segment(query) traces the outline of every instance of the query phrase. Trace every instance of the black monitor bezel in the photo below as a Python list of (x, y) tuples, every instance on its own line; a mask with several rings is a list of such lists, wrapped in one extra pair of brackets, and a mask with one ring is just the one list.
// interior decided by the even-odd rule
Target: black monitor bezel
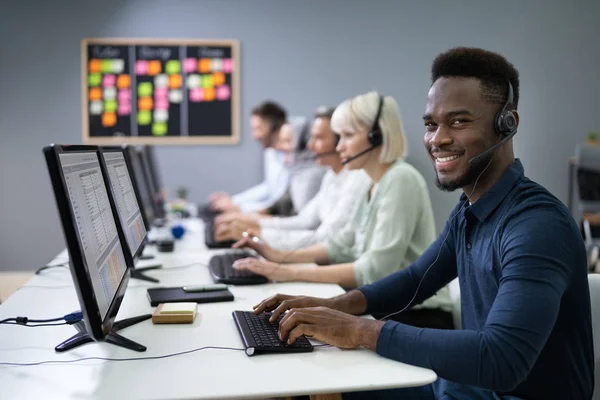
[(152, 179), (155, 190), (157, 191), (160, 195), (163, 189), (162, 178), (160, 175), (159, 168), (155, 152), (154, 146), (150, 145), (143, 145), (142, 151), (147, 162), (150, 170), (151, 179)]
[[(111, 331), (113, 324), (123, 299), (129, 281), (131, 270), (133, 266), (125, 256), (127, 267), (122, 277), (104, 318), (101, 316), (88, 268), (76, 230), (75, 219), (69, 199), (68, 191), (61, 166), (60, 154), (67, 153), (95, 153), (101, 163), (97, 146), (87, 145), (53, 145), (44, 147), (43, 152), (45, 157), (61, 222), (69, 256), (69, 265), (71, 274), (83, 315), (83, 320), (87, 331), (94, 340), (102, 342)], [(119, 233), (119, 244), (123, 251), (122, 236)], [(114, 218), (117, 210), (111, 205), (112, 214)], [(116, 219), (117, 232), (121, 232)], [(107, 191), (110, 200), (112, 195)]]
[(143, 252), (148, 233), (147, 227), (143, 239), (133, 253), (132, 253), (129, 247), (129, 243), (125, 234), (123, 227), (123, 221), (121, 221), (112, 187), (110, 184), (110, 179), (104, 155), (106, 153), (122, 153), (132, 184), (137, 203), (145, 225), (146, 227), (146, 222), (144, 220), (144, 214), (138, 194), (132, 179), (132, 172), (125, 156), (125, 150), (121, 147), (112, 147), (102, 146), (98, 148), (98, 153), (105, 184), (109, 193), (109, 200), (114, 211), (116, 209), (116, 219), (119, 225), (118, 229), (122, 236), (121, 241), (127, 245), (122, 247), (126, 258), (130, 258), (132, 265), (135, 265), (136, 258)]
[[(131, 169), (131, 176), (138, 196), (139, 202), (143, 207), (143, 217), (147, 232), (151, 230), (153, 222), (158, 217), (156, 211), (156, 205), (154, 201), (154, 197), (150, 187), (147, 184), (146, 174), (139, 155), (134, 146), (130, 145), (124, 145), (123, 148), (126, 161)], [(144, 181), (148, 197), (151, 201), (150, 207), (152, 210), (153, 215), (147, 215), (147, 209), (143, 199), (141, 186), (133, 167), (134, 162), (133, 157), (137, 157), (137, 162), (139, 163), (143, 177), (141, 177)]]

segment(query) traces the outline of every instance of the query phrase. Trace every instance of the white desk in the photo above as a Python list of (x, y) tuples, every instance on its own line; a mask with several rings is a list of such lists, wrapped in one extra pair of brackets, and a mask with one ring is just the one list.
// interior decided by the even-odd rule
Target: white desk
[[(329, 347), (317, 347), (312, 353), (248, 356), (242, 351), (208, 349), (189, 354), (164, 359), (120, 362), (104, 361), (86, 361), (70, 364), (55, 364), (26, 367), (0, 367), (1, 398), (60, 398), (129, 399), (198, 398), (202, 399), (255, 398), (417, 386), (433, 382), (437, 377), (433, 371), (385, 359), (366, 349), (345, 350)], [(230, 287), (236, 301), (199, 305), (196, 321), (189, 325), (155, 325), (149, 320), (123, 330), (119, 333), (148, 347), (147, 352), (139, 353), (105, 343), (90, 343), (65, 353), (55, 353), (54, 346), (74, 334), (76, 330), (70, 326), (29, 328), (10, 325), (0, 325), (0, 362), (34, 362), (48, 360), (69, 360), (92, 356), (118, 358), (156, 356), (208, 346), (244, 348), (231, 314), (233, 310), (250, 310), (252, 305), (277, 292), (328, 297), (344, 292), (338, 285), (299, 283), (278, 283), (264, 285)], [(164, 263), (165, 269), (146, 272), (162, 281), (158, 285), (131, 279), (118, 318), (122, 319), (154, 311), (146, 297), (146, 288), (152, 286), (170, 286), (191, 283), (211, 283), (210, 276), (205, 265), (168, 269), (197, 261), (207, 262), (212, 252), (203, 249), (202, 230), (193, 230), (172, 253), (157, 253), (157, 259)], [(0, 306), (0, 319), (17, 316), (43, 319), (60, 316), (80, 308), (68, 268), (54, 268), (36, 276)], [(191, 221), (190, 228), (202, 225)]]

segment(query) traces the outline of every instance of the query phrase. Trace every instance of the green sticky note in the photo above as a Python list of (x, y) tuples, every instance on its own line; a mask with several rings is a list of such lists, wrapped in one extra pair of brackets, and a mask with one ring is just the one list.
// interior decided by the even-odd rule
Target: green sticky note
[(149, 111), (139, 111), (137, 115), (137, 119), (138, 125), (143, 126), (148, 125), (150, 124), (152, 119), (151, 112)]
[(202, 75), (202, 87), (206, 89), (207, 88), (213, 88), (212, 75), (208, 74), (206, 75)]
[(101, 63), (101, 71), (104, 73), (108, 73), (112, 72), (112, 60), (110, 59), (103, 59)]
[(104, 103), (104, 108), (105, 112), (115, 112), (117, 108), (117, 101), (115, 100), (105, 100)]
[(97, 73), (92, 73), (88, 75), (88, 85), (91, 87), (100, 86), (101, 82), (101, 74)]
[(143, 82), (138, 84), (138, 97), (148, 97), (152, 96), (153, 88), (152, 83), (150, 82)]
[(158, 136), (162, 136), (166, 135), (167, 131), (167, 124), (163, 122), (155, 122), (152, 126), (152, 134)]
[(180, 65), (180, 61), (176, 60), (168, 60), (165, 65), (165, 69), (166, 73), (170, 75), (179, 73), (181, 69)]

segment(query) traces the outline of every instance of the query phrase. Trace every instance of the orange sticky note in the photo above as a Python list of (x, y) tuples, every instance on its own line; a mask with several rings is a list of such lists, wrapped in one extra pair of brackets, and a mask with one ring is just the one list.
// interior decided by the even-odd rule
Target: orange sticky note
[(182, 83), (181, 75), (179, 74), (174, 74), (169, 76), (169, 83), (168, 85), (170, 89), (177, 89), (181, 87)]
[(117, 88), (122, 89), (126, 89), (130, 87), (131, 81), (130, 77), (129, 75), (121, 74), (123, 75), (119, 75), (117, 79)]
[(148, 62), (148, 69), (147, 74), (151, 76), (154, 76), (160, 73), (161, 73), (161, 65), (160, 61), (156, 60), (153, 60)]
[(103, 113), (102, 118), (102, 125), (105, 127), (111, 127), (115, 125), (117, 120), (116, 115), (114, 112), (106, 112), (108, 113)]
[(204, 91), (204, 100), (207, 101), (212, 101), (216, 98), (215, 89), (211, 87), (212, 88), (205, 88)]
[(89, 89), (89, 100), (92, 101), (97, 101), (101, 99), (102, 97), (102, 89), (98, 87), (94, 87)]
[(211, 71), (211, 59), (209, 59), (203, 58), (205, 59), (200, 59), (198, 63), (199, 72), (202, 73), (207, 73)]
[(152, 97), (140, 97), (138, 101), (138, 109), (141, 110), (148, 111), (146, 110), (151, 110), (153, 106), (153, 102)]
[(225, 77), (224, 73), (220, 72), (217, 72), (212, 74), (212, 81), (214, 86), (219, 86), (224, 84), (225, 82)]
[(89, 72), (92, 73), (100, 73), (101, 71), (101, 60), (97, 59), (91, 59), (89, 62)]

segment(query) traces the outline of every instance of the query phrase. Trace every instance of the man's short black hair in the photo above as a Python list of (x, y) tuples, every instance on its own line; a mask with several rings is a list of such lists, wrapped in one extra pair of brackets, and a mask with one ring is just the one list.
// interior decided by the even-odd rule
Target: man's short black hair
[(268, 121), (272, 127), (273, 131), (277, 130), (286, 122), (287, 118), (287, 113), (285, 109), (277, 103), (273, 101), (268, 100), (258, 105), (252, 109), (252, 114), (260, 117)]
[(500, 54), (478, 48), (456, 47), (438, 55), (432, 64), (431, 75), (432, 83), (442, 77), (462, 77), (479, 79), (482, 87), (482, 97), (487, 101), (499, 104), (504, 104), (508, 96), (508, 81), (513, 86), (513, 108), (517, 110), (519, 98), (519, 71)]

